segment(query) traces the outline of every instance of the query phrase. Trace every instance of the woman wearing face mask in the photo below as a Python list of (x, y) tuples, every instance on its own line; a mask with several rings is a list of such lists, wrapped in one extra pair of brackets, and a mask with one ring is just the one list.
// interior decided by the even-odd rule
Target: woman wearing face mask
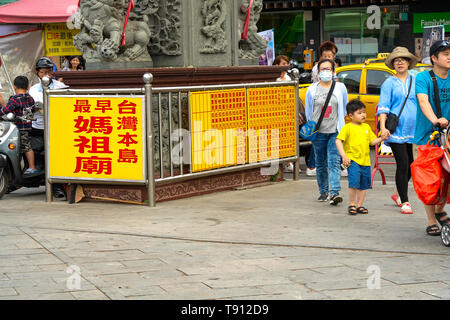
[(318, 129), (317, 137), (313, 144), (315, 154), (316, 170), (316, 177), (320, 194), (318, 201), (322, 202), (327, 201), (332, 205), (336, 205), (344, 200), (338, 193), (341, 189), (340, 180), (341, 172), (340, 167), (341, 159), (335, 143), (338, 133), (345, 123), (345, 108), (348, 101), (348, 97), (346, 88), (344, 84), (339, 82), (335, 82), (335, 86), (328, 104), (324, 106), (334, 81), (335, 65), (333, 60), (329, 59), (324, 59), (318, 62), (317, 68), (319, 72), (319, 82), (314, 83), (308, 88), (305, 99), (305, 111), (307, 120), (312, 120), (318, 122), (322, 109), (326, 108), (322, 123)]

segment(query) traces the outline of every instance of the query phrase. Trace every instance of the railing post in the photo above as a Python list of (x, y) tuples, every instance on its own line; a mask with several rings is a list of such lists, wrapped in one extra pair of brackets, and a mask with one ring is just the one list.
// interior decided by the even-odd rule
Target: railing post
[(294, 68), (293, 73), (295, 84), (295, 128), (296, 128), (295, 132), (296, 150), (297, 160), (294, 164), (294, 168), (293, 179), (295, 181), (299, 180), (300, 160), (300, 156), (299, 135), (299, 82), (299, 72), (296, 68), (295, 70)]
[(50, 77), (44, 76), (41, 81), (41, 85), (43, 89), (43, 101), (44, 123), (44, 138), (45, 160), (45, 172), (46, 202), (52, 202), (53, 198), (52, 185), (49, 180), (49, 169), (50, 171), (49, 162), (49, 151), (50, 146), (49, 141), (49, 94), (48, 92), (51, 81)]
[(153, 75), (150, 73), (145, 73), (143, 76), (145, 95), (145, 105), (146, 115), (146, 124), (147, 158), (147, 182), (148, 202), (150, 207), (155, 207), (156, 205), (155, 187), (154, 166), (154, 145), (153, 122), (152, 99), (152, 87)]

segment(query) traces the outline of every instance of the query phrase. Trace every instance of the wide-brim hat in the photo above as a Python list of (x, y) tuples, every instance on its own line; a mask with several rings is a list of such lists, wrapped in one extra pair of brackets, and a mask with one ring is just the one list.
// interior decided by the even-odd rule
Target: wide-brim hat
[(393, 70), (395, 69), (393, 65), (395, 59), (398, 58), (405, 58), (409, 59), (410, 63), (409, 64), (409, 69), (411, 69), (415, 67), (419, 60), (416, 56), (410, 53), (407, 48), (403, 47), (396, 47), (388, 56), (385, 61), (386, 66)]

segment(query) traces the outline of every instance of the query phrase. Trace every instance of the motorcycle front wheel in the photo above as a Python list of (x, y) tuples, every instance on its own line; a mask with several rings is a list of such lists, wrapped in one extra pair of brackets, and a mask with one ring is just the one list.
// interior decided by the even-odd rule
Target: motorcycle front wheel
[(4, 169), (0, 169), (0, 197), (1, 199), (6, 192), (8, 188), (8, 181), (9, 183), (7, 171)]

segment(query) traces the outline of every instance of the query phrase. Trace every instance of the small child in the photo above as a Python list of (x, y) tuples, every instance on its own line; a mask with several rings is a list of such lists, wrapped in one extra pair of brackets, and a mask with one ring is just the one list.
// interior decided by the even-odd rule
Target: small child
[[(29, 88), (29, 82), (27, 77), (19, 76), (14, 79), (14, 84), (15, 95), (11, 96), (7, 104), (0, 109), (0, 116), (10, 113), (12, 113), (17, 117), (21, 117), (27, 108), (30, 108), (32, 112), (35, 112), (35, 101), (27, 92)], [(29, 166), (23, 175), (30, 175), (35, 174), (38, 170), (35, 169), (34, 153), (31, 146), (29, 135), (32, 126), (31, 121), (19, 120), (15, 122), (19, 130), (21, 138), (21, 153), (25, 153), (25, 154)]]
[(365, 105), (359, 100), (350, 100), (346, 107), (351, 122), (343, 126), (336, 139), (336, 146), (342, 158), (343, 165), (348, 168), (349, 196), (349, 203), (348, 212), (350, 215), (363, 214), (367, 214), (368, 210), (363, 205), (366, 194), (366, 190), (371, 187), (370, 146), (373, 146), (387, 139), (388, 137), (381, 137), (377, 138), (368, 124), (364, 123), (366, 119)]

